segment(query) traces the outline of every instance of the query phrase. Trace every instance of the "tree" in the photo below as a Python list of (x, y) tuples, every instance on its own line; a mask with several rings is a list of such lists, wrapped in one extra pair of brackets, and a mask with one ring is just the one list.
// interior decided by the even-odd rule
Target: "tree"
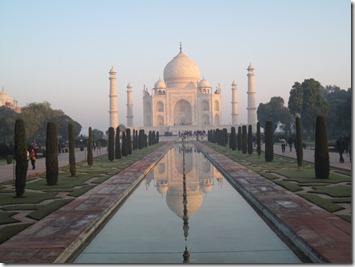
[(74, 177), (76, 174), (76, 168), (75, 153), (75, 149), (74, 132), (73, 125), (71, 122), (68, 126), (69, 144), (69, 158), (70, 172), (72, 177)]
[(122, 156), (128, 156), (127, 140), (125, 131), (123, 131), (122, 134)]
[(284, 106), (284, 99), (281, 97), (272, 97), (269, 103), (264, 104), (260, 103), (258, 108), (257, 111), (257, 117), (258, 121), (264, 125), (265, 125), (266, 121), (271, 121), (274, 127), (274, 131), (276, 130), (279, 125), (285, 133), (289, 132), (290, 131), (291, 123), (291, 116), (288, 108)]
[(321, 84), (317, 81), (313, 79), (307, 79), (301, 84), (296, 82), (291, 89), (288, 104), (289, 110), (292, 115), (301, 114), (303, 127), (307, 130), (309, 135), (314, 129), (316, 118), (319, 115), (326, 115), (328, 112), (328, 106), (325, 98), (323, 92), (323, 88)]
[(238, 151), (241, 151), (242, 149), (242, 130), (240, 125), (238, 128), (237, 143), (237, 147)]
[(158, 144), (159, 142), (159, 131), (157, 131), (156, 135), (156, 139), (155, 143)]
[(272, 123), (271, 121), (267, 121), (265, 124), (265, 160), (266, 162), (270, 162), (273, 161), (274, 156), (273, 145), (273, 130)]
[(236, 150), (236, 132), (235, 127), (231, 127), (231, 131), (229, 143), (229, 147), (234, 151)]
[(57, 129), (55, 124), (51, 122), (48, 122), (47, 125), (46, 151), (46, 176), (47, 184), (50, 185), (56, 185), (58, 181), (58, 146), (57, 133)]
[(104, 132), (97, 129), (93, 129), (92, 132), (93, 137), (93, 141), (96, 142), (101, 139), (103, 138), (104, 134)]
[(296, 139), (294, 145), (295, 143), (296, 154), (298, 167), (298, 171), (302, 166), (303, 160), (303, 147), (302, 134), (301, 121), (299, 116), (296, 116)]
[(120, 127), (117, 127), (116, 132), (116, 139), (115, 154), (115, 158), (117, 159), (121, 159), (122, 155), (121, 154), (120, 136)]
[(131, 135), (131, 131), (128, 127), (126, 130), (127, 147), (127, 154), (132, 154), (132, 142)]
[(328, 146), (327, 131), (325, 122), (325, 118), (322, 116), (318, 116), (316, 120), (315, 144), (315, 163), (314, 161), (315, 174), (316, 178), (322, 179), (326, 179), (329, 178), (330, 167), (329, 156)]
[(260, 122), (257, 122), (257, 133), (256, 138), (257, 146), (257, 150), (256, 148), (258, 156), (260, 157), (261, 151), (261, 137), (260, 126)]
[(93, 128), (89, 127), (88, 135), (87, 152), (87, 164), (90, 166), (94, 165), (93, 164), (93, 153), (92, 148), (93, 140), (92, 129)]
[(142, 129), (139, 130), (138, 144), (138, 148), (141, 149), (144, 147), (145, 147), (145, 143), (144, 139), (145, 137), (144, 130)]
[(250, 156), (253, 152), (253, 144), (252, 125), (249, 125), (248, 128), (248, 153)]
[(15, 183), (16, 197), (20, 197), (24, 195), (25, 191), (26, 182), (26, 178), (28, 165), (27, 154), (26, 137), (26, 133), (24, 121), (21, 119), (17, 119), (15, 123), (14, 143), (16, 164), (15, 169), (15, 174), (16, 178)]
[(18, 120), (19, 115), (13, 110), (5, 106), (1, 106), (0, 109), (0, 143), (2, 143), (6, 144), (11, 140), (13, 140), (14, 132), (14, 128), (17, 118)]
[(246, 125), (243, 125), (242, 128), (242, 153), (245, 154), (247, 153), (247, 129)]
[(228, 142), (228, 133), (226, 128), (223, 128), (222, 131), (222, 135), (221, 139), (222, 137), (221, 142), (222, 142), (221, 144), (222, 146), (226, 146)]
[(113, 127), (109, 127), (108, 132), (108, 159), (111, 161), (115, 160), (114, 159), (115, 154), (114, 145), (114, 141), (115, 137), (114, 139), (115, 132), (114, 134), (114, 129)]

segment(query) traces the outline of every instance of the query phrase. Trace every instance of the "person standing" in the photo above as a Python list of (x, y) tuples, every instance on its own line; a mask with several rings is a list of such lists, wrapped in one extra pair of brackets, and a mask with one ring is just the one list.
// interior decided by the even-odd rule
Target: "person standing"
[(286, 146), (286, 140), (283, 138), (278, 140), (281, 142), (282, 152), (284, 154)]
[(35, 169), (36, 155), (36, 154), (34, 149), (33, 146), (30, 152), (30, 157), (32, 168), (33, 171)]
[(291, 135), (290, 135), (288, 139), (288, 141), (290, 152), (292, 152), (292, 146), (294, 142), (294, 141)]
[(343, 153), (344, 153), (345, 146), (345, 142), (343, 136), (340, 136), (336, 142), (336, 147), (338, 151), (340, 157), (339, 160), (340, 163), (344, 163)]

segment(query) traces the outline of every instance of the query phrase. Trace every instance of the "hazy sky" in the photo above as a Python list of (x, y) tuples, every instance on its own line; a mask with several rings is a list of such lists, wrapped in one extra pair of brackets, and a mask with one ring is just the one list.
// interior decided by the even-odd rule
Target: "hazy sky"
[(351, 0), (174, 0), (132, 0), (128, 1), (106, 0), (45, 0), (0, 0), (0, 83), (21, 106), (34, 102), (48, 101), (54, 109), (60, 109), (82, 125), (85, 133), (89, 126), (106, 131), (109, 125), (109, 70), (113, 65), (117, 71), (117, 83), (119, 114), (119, 123), (126, 124), (126, 87), (129, 82), (133, 85), (133, 105), (134, 125), (143, 127), (142, 110), (142, 92), (144, 84), (151, 89), (159, 78), (163, 79), (163, 71), (168, 62), (178, 54), (180, 41), (184, 53), (197, 63), (200, 69), (201, 77), (205, 77), (214, 89), (220, 83), (222, 90), (223, 112), (222, 124), (231, 124), (231, 83), (236, 79), (239, 105), (239, 123), (247, 123), (247, 67), (251, 61), (255, 68), (256, 103), (268, 103), (273, 96), (281, 96), (287, 105), (292, 84), (311, 78), (318, 80), (323, 86), (334, 85), (347, 90), (351, 85)]

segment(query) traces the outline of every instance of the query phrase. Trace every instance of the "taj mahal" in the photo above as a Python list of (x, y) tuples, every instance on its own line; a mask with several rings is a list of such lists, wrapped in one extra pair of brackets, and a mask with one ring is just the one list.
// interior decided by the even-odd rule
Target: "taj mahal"
[[(225, 127), (238, 126), (238, 107), (237, 84), (235, 80), (231, 83), (231, 103), (232, 107), (231, 122), (223, 125), (222, 120), (222, 90), (219, 83), (214, 91), (209, 83), (203, 76), (201, 80), (199, 67), (193, 60), (182, 52), (182, 48), (180, 43), (180, 51), (165, 67), (163, 73), (163, 80), (159, 79), (154, 85), (150, 92), (146, 86), (143, 90), (143, 113), (144, 129), (158, 131), (161, 133), (168, 133), (177, 134), (178, 132), (204, 130), (206, 131), (212, 129)], [(248, 67), (248, 89), (247, 93), (248, 97), (248, 120), (247, 124), (252, 126), (254, 133), (256, 130), (256, 110), (254, 80), (254, 68), (251, 63)], [(116, 70), (112, 67), (109, 73), (110, 87), (110, 106), (109, 115), (110, 127), (116, 128), (118, 125), (118, 116), (116, 82)], [(127, 122), (126, 126), (135, 128), (133, 122), (133, 109), (132, 86), (129, 82), (127, 86)]]

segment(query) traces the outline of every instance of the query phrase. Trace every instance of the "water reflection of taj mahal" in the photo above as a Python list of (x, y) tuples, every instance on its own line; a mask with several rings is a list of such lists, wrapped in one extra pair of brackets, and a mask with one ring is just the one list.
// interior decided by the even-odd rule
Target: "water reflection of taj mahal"
[[(203, 194), (208, 194), (213, 188), (215, 182), (222, 184), (223, 180), (222, 176), (219, 172), (208, 160), (202, 153), (198, 152), (192, 144), (185, 144), (185, 169), (187, 201), (187, 208), (190, 217), (200, 209), (203, 203)], [(182, 151), (183, 147), (180, 145), (175, 145), (170, 150), (154, 168), (150, 174), (146, 179), (147, 183), (155, 182), (153, 183), (159, 193), (166, 197), (168, 208), (181, 218), (183, 217), (183, 210), (184, 210), (182, 198), (183, 192), (182, 179), (183, 181), (183, 170)]]

